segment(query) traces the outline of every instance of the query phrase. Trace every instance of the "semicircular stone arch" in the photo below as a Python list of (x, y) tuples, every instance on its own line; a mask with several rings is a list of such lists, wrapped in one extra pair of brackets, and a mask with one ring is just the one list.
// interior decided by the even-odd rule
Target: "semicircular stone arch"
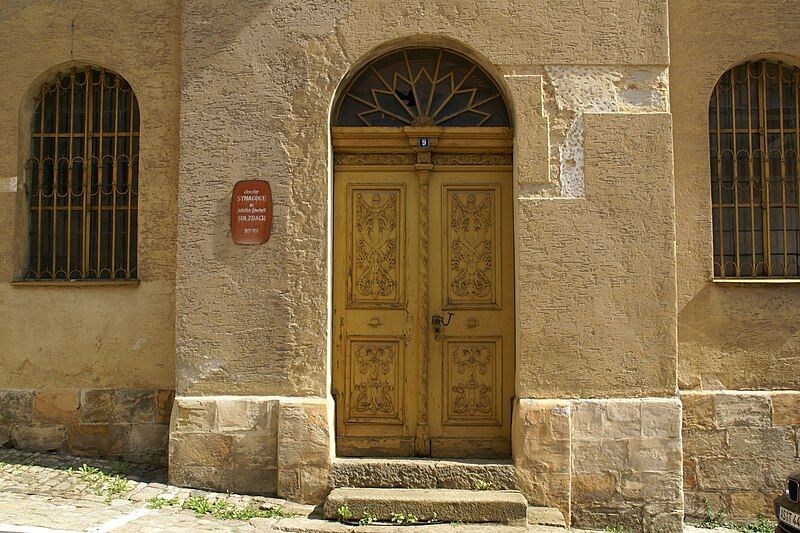
[(388, 127), (418, 126), (467, 127), (485, 126), (510, 127), (510, 115), (501, 90), (488, 72), (466, 56), (448, 49), (433, 47), (411, 47), (393, 51), (381, 56), (362, 67), (347, 85), (334, 108), (333, 126), (367, 127), (371, 126)]

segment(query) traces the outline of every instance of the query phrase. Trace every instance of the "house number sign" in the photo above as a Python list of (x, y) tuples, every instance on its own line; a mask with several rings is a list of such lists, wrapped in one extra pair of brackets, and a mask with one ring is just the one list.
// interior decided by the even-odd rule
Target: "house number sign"
[(272, 202), (270, 186), (266, 180), (244, 180), (238, 182), (234, 185), (231, 202), (231, 232), (234, 242), (238, 244), (261, 244), (267, 242), (270, 236), (272, 219)]

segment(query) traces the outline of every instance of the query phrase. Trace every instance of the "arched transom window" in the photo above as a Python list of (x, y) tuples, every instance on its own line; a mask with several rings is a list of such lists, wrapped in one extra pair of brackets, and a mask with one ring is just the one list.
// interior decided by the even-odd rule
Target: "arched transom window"
[(798, 184), (798, 142), (800, 138), (800, 69), (778, 62), (759, 60), (741, 64), (726, 72), (718, 82), (710, 99), (709, 114), (709, 131), (713, 225), (714, 277), (719, 278), (800, 278), (800, 188)]
[(29, 248), (26, 280), (90, 280), (95, 279), (124, 280), (137, 278), (137, 259), (139, 124), (138, 104), (130, 85), (118, 75), (102, 69), (82, 68), (58, 76), (48, 84), (43, 85), (38, 96), (31, 137), (31, 155), (27, 165), (27, 181), (29, 204)]
[(440, 126), (444, 127), (495, 126), (509, 126), (509, 116), (501, 92), (490, 76), (483, 69), (467, 58), (452, 51), (435, 48), (408, 48), (387, 54), (364, 67), (347, 86), (335, 114), (334, 126)]

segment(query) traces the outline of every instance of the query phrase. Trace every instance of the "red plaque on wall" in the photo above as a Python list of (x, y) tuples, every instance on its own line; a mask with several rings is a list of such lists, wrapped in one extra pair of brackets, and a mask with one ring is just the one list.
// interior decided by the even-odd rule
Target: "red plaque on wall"
[(231, 231), (233, 240), (238, 244), (261, 244), (267, 242), (270, 236), (272, 219), (272, 202), (270, 186), (266, 180), (244, 180), (238, 182), (234, 185), (231, 202)]

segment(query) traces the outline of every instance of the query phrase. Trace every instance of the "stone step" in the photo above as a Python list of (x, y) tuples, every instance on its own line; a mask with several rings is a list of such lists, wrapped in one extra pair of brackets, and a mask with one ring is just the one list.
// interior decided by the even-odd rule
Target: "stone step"
[(343, 518), (339, 510), (346, 506), (350, 520), (357, 521), (364, 517), (365, 513), (371, 516), (377, 521), (390, 521), (393, 515), (400, 513), (406, 516), (413, 515), (417, 521), (437, 520), (443, 522), (478, 523), (500, 523), (512, 526), (526, 525), (528, 505), (525, 498), (519, 491), (493, 490), (478, 491), (451, 489), (421, 489), (351, 488), (335, 488), (329, 495), (323, 507), (324, 518), (335, 520)]
[(336, 458), (333, 463), (331, 472), (333, 487), (370, 488), (433, 488), (473, 490), (477, 488), (496, 490), (516, 490), (514, 463), (483, 460), (450, 460), (413, 458), (391, 459), (359, 458)]

